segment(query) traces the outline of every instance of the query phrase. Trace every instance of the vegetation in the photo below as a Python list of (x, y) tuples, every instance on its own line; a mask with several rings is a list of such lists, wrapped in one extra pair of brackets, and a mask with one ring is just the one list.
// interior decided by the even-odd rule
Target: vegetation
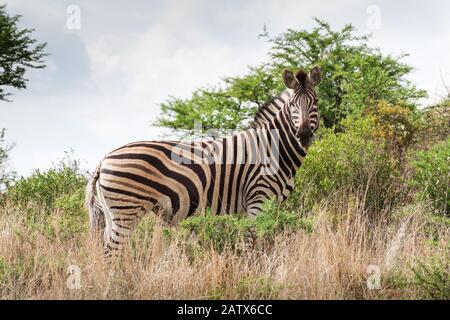
[(86, 182), (86, 173), (81, 171), (78, 161), (71, 159), (70, 155), (67, 155), (58, 163), (48, 170), (44, 172), (37, 170), (29, 177), (22, 177), (11, 187), (7, 191), (3, 196), (4, 206), (14, 207), (14, 212), (16, 212), (21, 216), (22, 222), (33, 229), (38, 229), (48, 237), (53, 238), (57, 236), (61, 238), (70, 238), (76, 236), (76, 233), (81, 232), (86, 228), (85, 220), (86, 216), (84, 205), (84, 193)]
[(218, 252), (222, 252), (226, 249), (241, 250), (245, 248), (245, 242), (250, 235), (260, 239), (260, 245), (266, 245), (272, 243), (277, 234), (288, 232), (292, 233), (301, 230), (308, 232), (312, 232), (313, 226), (313, 221), (307, 218), (303, 218), (295, 212), (280, 208), (274, 200), (269, 200), (264, 205), (263, 210), (254, 220), (244, 217), (228, 216), (215, 216), (211, 215), (207, 212), (182, 221), (180, 226), (186, 236), (194, 235), (194, 239), (200, 246), (207, 247), (211, 247)]
[(422, 148), (427, 148), (427, 146), (431, 146), (437, 142), (445, 140), (450, 134), (450, 99), (446, 99), (439, 103), (439, 104), (427, 107), (423, 112), (422, 124), (420, 128), (418, 134), (422, 143)]
[[(10, 16), (6, 11), (6, 5), (0, 5), (0, 101), (11, 101), (7, 98), (13, 93), (7, 91), (5, 87), (12, 87), (18, 89), (22, 89), (26, 88), (27, 79), (24, 78), (27, 68), (44, 68), (43, 58), (47, 55), (43, 52), (47, 44), (36, 44), (36, 40), (30, 37), (34, 29), (20, 29), (18, 25), (21, 16)], [(6, 129), (0, 129), (0, 193), (10, 185), (14, 178), (14, 172), (9, 168), (8, 159), (8, 154), (14, 145), (4, 143)]]
[[(270, 203), (258, 224), (263, 235), (272, 239), (269, 246), (254, 250), (245, 250), (229, 245), (233, 239), (229, 239), (227, 231), (246, 224), (235, 217), (215, 217), (206, 215), (189, 219), (179, 228), (166, 229), (151, 216), (145, 218), (133, 238), (133, 246), (128, 248), (117, 265), (111, 266), (103, 263), (101, 246), (88, 236), (86, 213), (79, 212), (80, 220), (75, 224), (83, 228), (60, 231), (61, 221), (70, 221), (71, 213), (64, 208), (54, 208), (47, 214), (51, 220), (40, 219), (30, 224), (22, 210), (9, 202), (0, 208), (0, 294), (5, 299), (29, 298), (50, 299), (157, 299), (165, 298), (188, 299), (208, 298), (213, 299), (391, 299), (448, 298), (448, 259), (440, 256), (449, 250), (449, 220), (435, 221), (429, 214), (429, 209), (421, 204), (411, 204), (407, 209), (393, 212), (394, 218), (389, 223), (384, 219), (376, 224), (370, 223), (356, 201), (344, 208), (325, 201), (316, 205), (309, 219), (300, 219), (298, 211), (284, 211)], [(368, 266), (374, 264), (380, 266), (381, 288), (371, 290), (367, 289)], [(70, 282), (69, 266), (78, 266), (81, 271), (79, 289)], [(29, 208), (39, 211), (40, 202), (30, 203)], [(48, 232), (49, 225), (54, 227), (54, 232)], [(219, 228), (212, 227), (219, 221)], [(434, 262), (432, 256), (440, 258)], [(434, 240), (429, 241), (432, 233)]]
[[(321, 129), (320, 138), (311, 148), (304, 166), (300, 169), (294, 194), (282, 207), (272, 200), (267, 202), (262, 213), (254, 221), (240, 216), (212, 216), (206, 212), (187, 219), (177, 228), (164, 227), (155, 216), (146, 216), (137, 229), (121, 260), (114, 266), (106, 265), (102, 258), (102, 247), (88, 236), (88, 217), (82, 206), (86, 174), (73, 159), (67, 157), (46, 172), (37, 171), (28, 178), (21, 177), (4, 195), (0, 210), (0, 293), (3, 298), (109, 299), (114, 298), (135, 298), (282, 299), (449, 299), (450, 220), (442, 209), (442, 200), (448, 201), (448, 195), (441, 192), (447, 185), (440, 179), (448, 157), (448, 137), (431, 147), (422, 148), (423, 143), (419, 130), (411, 143), (399, 144), (409, 151), (394, 152), (388, 141), (399, 141), (398, 133), (372, 113), (362, 117), (350, 117), (343, 121), (341, 132), (336, 133), (331, 129)], [(381, 287), (370, 290), (367, 286), (370, 264), (380, 267)], [(70, 283), (69, 266), (77, 266), (81, 269), (80, 288), (74, 288)], [(256, 235), (256, 247), (245, 246), (249, 231)]]
[[(47, 171), (36, 170), (31, 176), (14, 179), (6, 165), (9, 148), (0, 138), (0, 180), (6, 190), (0, 195), (0, 297), (8, 299), (24, 298), (57, 299), (158, 299), (162, 298), (197, 299), (450, 299), (450, 223), (448, 198), (450, 145), (449, 134), (449, 100), (423, 110), (416, 107), (416, 99), (424, 94), (405, 79), (412, 67), (367, 46), (367, 36), (356, 36), (351, 25), (335, 32), (324, 22), (317, 20), (317, 27), (310, 31), (289, 31), (272, 39), (266, 32), (261, 36), (272, 44), (269, 62), (253, 68), (244, 77), (228, 77), (217, 87), (196, 90), (188, 100), (172, 98), (162, 106), (162, 115), (159, 124), (192, 133), (194, 120), (202, 120), (204, 129), (221, 128), (222, 132), (243, 127), (259, 105), (281, 90), (279, 71), (285, 67), (320, 65), (326, 74), (319, 91), (324, 122), (296, 177), (296, 186), (291, 197), (280, 206), (273, 199), (266, 202), (262, 213), (253, 220), (240, 216), (213, 216), (205, 212), (186, 219), (176, 228), (167, 228), (155, 216), (147, 215), (139, 225), (121, 259), (115, 265), (107, 265), (102, 258), (102, 247), (88, 235), (88, 219), (83, 203), (87, 174), (69, 154)], [(380, 269), (380, 287), (370, 289), (367, 284), (371, 264)], [(73, 282), (74, 270), (81, 270), (79, 282)], [(254, 246), (248, 248), (246, 240), (250, 234), (254, 239)]]
[(279, 36), (271, 37), (266, 30), (260, 37), (270, 42), (269, 61), (259, 66), (249, 68), (248, 73), (241, 77), (225, 77), (219, 85), (196, 90), (190, 99), (180, 99), (173, 97), (161, 105), (162, 114), (156, 124), (178, 130), (183, 130), (188, 134), (194, 134), (194, 120), (201, 121), (204, 130), (217, 130), (221, 133), (243, 128), (259, 107), (272, 96), (277, 95), (284, 89), (280, 76), (284, 68), (295, 69), (299, 67), (309, 68), (314, 65), (319, 65), (323, 71), (322, 82), (318, 89), (319, 107), (324, 124), (328, 128), (334, 127), (338, 131), (340, 122), (349, 115), (357, 115), (368, 109), (373, 108), (381, 101), (393, 105), (397, 105), (415, 111), (417, 99), (425, 96), (425, 92), (416, 88), (406, 77), (412, 71), (412, 67), (400, 61), (405, 56), (397, 57), (382, 54), (380, 50), (368, 46), (369, 35), (358, 36), (353, 26), (347, 24), (343, 29), (335, 31), (326, 22), (316, 19), (316, 27), (311, 30), (288, 30)]
[(412, 163), (414, 169), (413, 182), (416, 187), (420, 190), (420, 195), (431, 202), (436, 210), (450, 217), (450, 200), (449, 196), (450, 174), (450, 138), (447, 138), (447, 140), (434, 145), (429, 151), (421, 151), (416, 154), (416, 159)]
[(86, 181), (86, 173), (81, 172), (79, 161), (72, 159), (71, 154), (66, 154), (64, 158), (58, 163), (48, 170), (44, 172), (37, 170), (28, 177), (22, 177), (18, 179), (14, 186), (8, 189), (8, 197), (13, 204), (22, 207), (27, 207), (31, 200), (38, 202), (42, 208), (47, 209), (54, 208), (58, 203), (65, 202), (61, 199), (67, 199), (76, 195), (84, 192)]
[(311, 209), (316, 203), (328, 199), (339, 199), (345, 203), (351, 201), (351, 197), (358, 197), (365, 211), (376, 213), (394, 204), (399, 197), (402, 190), (399, 186), (401, 178), (398, 161), (390, 157), (385, 150), (386, 146), (384, 140), (373, 137), (376, 132), (375, 124), (372, 118), (364, 118), (355, 120), (349, 119), (343, 122), (344, 131), (336, 134), (331, 130), (327, 130), (322, 134), (322, 138), (311, 147), (305, 160), (296, 177), (297, 187), (290, 201), (294, 207), (301, 203), (306, 211)]
[(425, 261), (421, 260), (417, 261), (413, 269), (415, 280), (415, 284), (421, 289), (423, 293), (427, 294), (430, 299), (435, 299), (446, 300), (450, 299), (450, 268), (448, 262), (450, 258), (448, 255), (450, 253), (447, 251), (440, 255), (436, 255), (426, 258)]
[(12, 93), (6, 91), (5, 87), (9, 86), (18, 89), (25, 89), (27, 80), (24, 76), (27, 68), (45, 68), (43, 58), (47, 55), (43, 52), (47, 43), (36, 44), (36, 40), (29, 36), (35, 30), (31, 29), (20, 29), (18, 25), (21, 16), (9, 16), (5, 9), (7, 5), (0, 5), (0, 100), (9, 101), (8, 98)]

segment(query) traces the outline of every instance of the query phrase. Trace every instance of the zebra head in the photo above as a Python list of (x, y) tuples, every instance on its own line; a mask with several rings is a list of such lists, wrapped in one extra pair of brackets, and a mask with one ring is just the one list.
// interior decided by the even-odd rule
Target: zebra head
[(312, 142), (315, 132), (319, 126), (319, 120), (318, 99), (315, 88), (321, 81), (321, 69), (316, 65), (308, 74), (302, 69), (296, 72), (295, 74), (289, 70), (285, 70), (283, 74), (283, 80), (286, 87), (293, 90), (293, 91), (286, 102), (290, 111), (291, 119), (296, 131), (296, 134), (300, 141), (303, 147), (308, 148)]

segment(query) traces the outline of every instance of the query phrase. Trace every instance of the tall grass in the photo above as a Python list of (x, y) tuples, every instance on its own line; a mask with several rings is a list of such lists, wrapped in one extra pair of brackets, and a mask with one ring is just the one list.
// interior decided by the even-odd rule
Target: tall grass
[[(261, 251), (225, 248), (219, 252), (212, 246), (203, 245), (196, 251), (192, 247), (196, 242), (194, 233), (189, 241), (177, 228), (168, 235), (166, 229), (150, 216), (146, 219), (119, 261), (111, 266), (102, 260), (102, 249), (97, 240), (89, 237), (85, 227), (70, 236), (58, 229), (60, 214), (56, 209), (48, 213), (56, 229), (51, 235), (29, 223), (18, 207), (6, 204), (0, 210), (0, 297), (5, 299), (253, 299), (383, 299), (448, 298), (449, 278), (448, 264), (439, 264), (429, 260), (431, 256), (439, 260), (450, 248), (449, 219), (434, 220), (425, 205), (412, 205), (393, 213), (394, 219), (388, 223), (380, 218), (376, 224), (368, 221), (359, 202), (350, 203), (344, 211), (325, 201), (314, 209), (313, 232), (300, 228), (294, 232), (280, 232), (275, 235), (271, 246)], [(427, 273), (424, 265), (439, 272), (444, 280), (437, 283), (439, 295), (430, 294), (428, 283), (433, 283), (435, 275)], [(371, 264), (380, 270), (380, 286), (371, 290), (367, 284), (368, 277), (374, 277)], [(79, 289), (68, 270), (78, 267), (81, 272)]]

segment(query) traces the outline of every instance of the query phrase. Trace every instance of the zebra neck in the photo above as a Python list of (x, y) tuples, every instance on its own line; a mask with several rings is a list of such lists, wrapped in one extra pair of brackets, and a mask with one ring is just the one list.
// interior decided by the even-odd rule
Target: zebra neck
[(289, 97), (290, 93), (290, 89), (286, 89), (278, 96), (273, 97), (265, 103), (259, 107), (258, 111), (255, 115), (250, 127), (257, 129), (257, 128), (261, 128), (272, 120), (279, 112), (282, 108)]
[(300, 166), (307, 152), (305, 148), (303, 148), (297, 136), (295, 127), (290, 115), (290, 112), (286, 104), (280, 111), (274, 119), (265, 126), (266, 130), (265, 131), (268, 136), (269, 141), (278, 145), (277, 147), (280, 160), (280, 169), (287, 175), (293, 177)]

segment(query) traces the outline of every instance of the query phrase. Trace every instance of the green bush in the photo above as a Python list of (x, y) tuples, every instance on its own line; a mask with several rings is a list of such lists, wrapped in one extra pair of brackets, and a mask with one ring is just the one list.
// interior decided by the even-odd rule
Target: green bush
[(261, 213), (253, 220), (245, 217), (241, 217), (230, 215), (217, 216), (207, 213), (191, 217), (181, 222), (180, 226), (183, 231), (188, 234), (195, 234), (200, 245), (203, 246), (211, 246), (216, 250), (221, 252), (226, 248), (235, 249), (239, 241), (243, 241), (252, 233), (256, 232), (257, 239), (272, 242), (277, 233), (286, 232), (294, 232), (301, 229), (309, 233), (313, 231), (313, 221), (308, 218), (301, 218), (296, 212), (281, 209), (274, 200), (268, 200), (264, 205)]
[(341, 197), (358, 197), (363, 204), (366, 210), (371, 211), (383, 208), (394, 203), (396, 196), (397, 185), (401, 180), (398, 161), (386, 151), (384, 140), (373, 136), (376, 129), (374, 121), (371, 117), (358, 119), (347, 119), (343, 121), (344, 127), (344, 132), (338, 133), (328, 130), (322, 133), (322, 139), (314, 143), (309, 150), (303, 164), (296, 175), (296, 189), (287, 204), (293, 207), (303, 206), (304, 210), (311, 210), (314, 205), (337, 195), (343, 200), (348, 200)]
[(7, 194), (8, 199), (18, 206), (25, 207), (30, 203), (39, 204), (42, 208), (49, 209), (55, 208), (61, 206), (65, 208), (78, 209), (82, 206), (82, 199), (87, 179), (86, 174), (80, 168), (79, 161), (65, 158), (55, 165), (55, 166), (44, 172), (37, 170), (28, 177), (21, 177), (14, 186), (8, 189)]
[(270, 200), (264, 203), (262, 212), (256, 217), (256, 229), (258, 237), (273, 238), (278, 233), (285, 231), (291, 232), (302, 229), (309, 233), (313, 232), (313, 220), (310, 218), (301, 218), (298, 213), (280, 208), (278, 204), (273, 200)]
[(436, 209), (450, 216), (449, 182), (450, 172), (449, 168), (450, 160), (450, 138), (445, 141), (437, 144), (427, 151), (420, 151), (415, 154), (412, 162), (413, 170), (413, 183), (418, 189), (423, 197), (429, 200)]
[(64, 239), (76, 236), (87, 230), (87, 215), (84, 209), (84, 201), (86, 181), (86, 173), (81, 170), (79, 162), (67, 156), (58, 163), (48, 170), (43, 172), (37, 169), (30, 177), (21, 177), (16, 184), (7, 190), (5, 198), (5, 204), (8, 203), (14, 208), (11, 212), (19, 215), (31, 229), (41, 233), (52, 239), (58, 237)]
[(229, 215), (217, 216), (206, 212), (206, 213), (194, 216), (184, 220), (180, 223), (181, 229), (190, 233), (194, 233), (197, 237), (199, 244), (203, 246), (211, 246), (217, 251), (221, 252), (226, 248), (235, 249), (238, 241), (251, 226), (252, 222), (247, 219)]
[(420, 260), (412, 269), (414, 276), (414, 283), (418, 288), (426, 293), (429, 298), (441, 300), (450, 300), (450, 265), (448, 264), (449, 258), (448, 252), (441, 256), (432, 256), (424, 261)]

